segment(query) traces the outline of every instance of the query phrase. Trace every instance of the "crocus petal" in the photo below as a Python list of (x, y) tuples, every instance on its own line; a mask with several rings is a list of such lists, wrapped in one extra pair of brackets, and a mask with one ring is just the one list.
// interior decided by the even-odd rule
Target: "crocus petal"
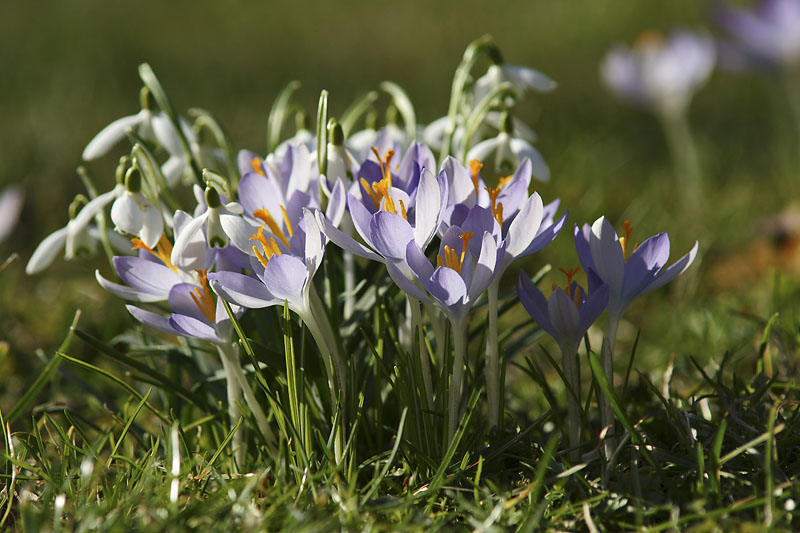
[(523, 306), (537, 324), (555, 338), (557, 334), (550, 321), (548, 307), (548, 301), (539, 289), (525, 273), (521, 271), (517, 288), (517, 294)]
[[(489, 232), (485, 232), (482, 236), (481, 250), (469, 288), (469, 300), (474, 301), (488, 286), (494, 277), (497, 258), (497, 246), (494, 238)], [(463, 266), (469, 268), (467, 264)]]
[(161, 296), (161, 300), (166, 299), (172, 287), (178, 283), (182, 283), (182, 279), (172, 270), (164, 265), (150, 260), (134, 256), (118, 256), (113, 259), (115, 269), (123, 282), (134, 289), (143, 292)]
[(309, 279), (305, 264), (300, 260), (292, 256), (284, 254), (272, 257), (264, 270), (263, 279), (266, 288), (273, 296), (281, 301), (288, 300), (291, 304), (298, 305), (302, 304), (303, 293), (306, 283)]
[(385, 257), (397, 260), (402, 260), (405, 256), (406, 246), (408, 242), (414, 239), (413, 231), (409, 223), (399, 215), (394, 214), (383, 211), (379, 211), (372, 218), (370, 225), (370, 233), (371, 241), (378, 252)]
[(464, 204), (468, 207), (472, 207), (476, 201), (474, 185), (472, 181), (470, 171), (464, 167), (461, 163), (451, 156), (447, 156), (442, 166), (442, 171), (447, 175), (449, 186), (449, 196), (448, 205), (460, 204)]
[(591, 236), (591, 228), (588, 224), (584, 224), (582, 228), (578, 228), (577, 223), (574, 227), (574, 242), (579, 259), (585, 271), (591, 270), (595, 270), (594, 263), (592, 256), (591, 249), (589, 244)]
[(335, 244), (344, 250), (358, 256), (380, 262), (384, 262), (384, 258), (370, 250), (345, 233), (336, 228), (319, 210), (316, 214), (317, 222), (325, 235), (329, 239)]
[(537, 252), (553, 241), (563, 228), (569, 213), (567, 211), (559, 220), (544, 228), (544, 229), (540, 226), (539, 232), (527, 248), (522, 253), (518, 254), (518, 257), (532, 254)]
[(623, 293), (625, 298), (631, 301), (644, 291), (647, 290), (647, 286), (656, 278), (659, 272), (669, 259), (670, 247), (669, 239), (666, 233), (661, 233), (648, 239), (637, 248), (626, 262), (623, 284)]
[(344, 185), (341, 180), (337, 180), (333, 187), (326, 211), (326, 217), (331, 221), (334, 226), (338, 227), (344, 214), (346, 206), (346, 193)]
[(181, 332), (177, 331), (169, 322), (167, 318), (155, 313), (141, 309), (132, 305), (126, 305), (126, 308), (132, 316), (145, 325), (152, 328), (165, 333), (175, 335), (181, 335)]
[(211, 288), (221, 297), (227, 301), (246, 308), (263, 308), (281, 303), (283, 300), (277, 298), (268, 292), (263, 283), (251, 277), (235, 272), (216, 272), (208, 275)]
[(646, 289), (649, 291), (656, 289), (668, 283), (687, 270), (696, 258), (699, 246), (697, 240), (689, 252), (663, 271), (658, 278)]
[(592, 257), (596, 271), (602, 280), (610, 286), (613, 300), (615, 294), (618, 295), (622, 289), (624, 270), (624, 259), (622, 249), (615, 231), (610, 222), (605, 217), (601, 217), (592, 225), (589, 243)]
[(84, 150), (82, 156), (83, 160), (88, 161), (96, 159), (106, 154), (114, 145), (125, 137), (127, 128), (132, 128), (139, 124), (146, 119), (149, 112), (142, 110), (138, 114), (117, 119), (102, 129), (88, 144)]
[[(322, 260), (324, 249), (322, 234), (317, 223), (313, 212), (308, 209), (304, 209), (305, 233), (305, 263), (308, 273), (308, 279), (313, 277)], [(342, 182), (336, 181), (340, 184)]]
[(144, 292), (130, 287), (112, 282), (103, 277), (97, 269), (95, 275), (96, 279), (101, 286), (113, 294), (125, 300), (141, 302), (153, 302), (165, 300), (165, 294), (156, 294)]
[[(231, 242), (235, 247), (249, 255), (252, 249), (254, 242), (251, 238), (256, 233), (259, 227), (251, 223), (241, 217), (229, 216), (224, 216), (219, 219), (223, 230), (229, 237)], [(200, 239), (204, 247), (205, 245), (203, 239)]]
[(557, 333), (556, 340), (563, 343), (571, 347), (580, 341), (581, 334), (578, 330), (579, 317), (575, 302), (568, 296), (565, 291), (558, 286), (550, 295), (548, 302), (548, 311), (551, 322), (554, 329)]
[(214, 343), (220, 343), (224, 341), (217, 335), (216, 330), (208, 324), (196, 318), (179, 314), (173, 314), (169, 319), (169, 325), (182, 335), (194, 338), (205, 340)]
[(603, 312), (607, 306), (609, 301), (609, 289), (607, 285), (603, 284), (598, 287), (591, 292), (586, 299), (582, 301), (579, 311), (580, 318), (579, 325), (579, 330), (581, 337)]
[(370, 237), (370, 227), (372, 215), (363, 205), (359, 199), (352, 194), (348, 194), (348, 207), (353, 224), (356, 230), (359, 235), (370, 248), (375, 248)]
[(449, 309), (449, 311), (455, 315), (460, 315), (459, 304), (464, 304), (467, 296), (467, 288), (462, 277), (453, 269), (446, 267), (438, 267), (431, 277), (430, 282), (426, 287), (431, 294), (436, 299)]
[(441, 204), (440, 189), (436, 177), (427, 169), (422, 169), (415, 208), (415, 226), (413, 232), (415, 241), (421, 248), (425, 249), (432, 238), (438, 224), (439, 218), (439, 211)]
[(67, 226), (57, 230), (46, 237), (36, 248), (28, 262), (25, 270), (27, 275), (32, 275), (41, 271), (48, 267), (53, 261), (58, 253), (64, 249), (67, 237)]
[(543, 203), (538, 193), (534, 193), (527, 200), (518, 214), (510, 224), (508, 230), (505, 240), (506, 244), (506, 254), (512, 258), (523, 252), (531, 243), (537, 234), (542, 220), (543, 207)]
[(414, 241), (410, 241), (406, 247), (406, 262), (409, 266), (417, 278), (425, 286), (425, 280), (429, 280), (434, 272), (434, 268)]
[(409, 268), (402, 263), (387, 262), (386, 265), (389, 275), (398, 287), (411, 297), (423, 302), (428, 303), (431, 301), (427, 294), (405, 275), (401, 268), (402, 267)]
[(202, 303), (197, 292), (201, 288), (191, 283), (181, 283), (176, 285), (169, 291), (169, 305), (173, 312), (182, 315), (186, 315), (202, 321), (209, 322), (202, 309), (198, 306), (197, 301)]

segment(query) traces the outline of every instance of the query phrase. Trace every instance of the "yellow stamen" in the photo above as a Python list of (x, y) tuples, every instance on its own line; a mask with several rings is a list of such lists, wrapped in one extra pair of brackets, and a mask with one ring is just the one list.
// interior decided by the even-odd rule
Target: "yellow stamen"
[(254, 211), (253, 216), (263, 221), (269, 228), (284, 244), (288, 249), (289, 245), (289, 242), (283, 231), (267, 209), (262, 207), (261, 209)]
[(191, 297), (198, 308), (211, 323), (215, 323), (215, 314), (216, 308), (215, 303), (207, 282), (207, 270), (195, 270), (200, 280), (200, 287), (193, 290), (190, 294)]
[(368, 195), (372, 200), (376, 210), (379, 209), (381, 197), (377, 194), (363, 176), (359, 181), (362, 187)]
[(479, 173), (483, 166), (481, 162), (476, 159), (473, 159), (469, 161), (470, 170), (471, 168), (472, 180), (476, 197), (477, 198), (479, 191)]
[(484, 187), (488, 193), (491, 201), (491, 213), (493, 217), (500, 225), (502, 228), (503, 222), (503, 209), (502, 202), (498, 203), (497, 199), (501, 190), (502, 185), (495, 188)]
[(259, 226), (257, 233), (251, 236), (250, 240), (256, 240), (261, 246), (261, 251), (256, 244), (252, 248), (257, 258), (262, 265), (262, 266), (266, 267), (270, 258), (274, 255), (280, 255), (282, 254), (274, 238), (270, 236), (269, 242), (264, 234), (263, 226)]
[(259, 157), (255, 157), (251, 160), (250, 164), (254, 171), (262, 176), (267, 177), (262, 169), (262, 161)]
[(133, 245), (132, 250), (136, 250), (140, 249), (148, 252), (160, 260), (166, 266), (176, 272), (178, 268), (174, 266), (171, 261), (172, 245), (165, 235), (162, 235), (154, 250), (146, 245), (140, 238), (133, 238), (131, 242)]
[(401, 208), (401, 215), (403, 219), (408, 220), (407, 215), (406, 207), (405, 206), (403, 200), (399, 200), (399, 201)]
[(470, 240), (474, 235), (474, 232), (464, 232), (459, 237), (462, 241), (462, 250), (460, 256), (456, 250), (451, 248), (445, 244), (444, 251), (445, 256), (443, 261), (441, 254), (437, 254), (437, 266), (445, 266), (454, 270), (460, 275), (466, 253), (468, 244)]
[(390, 162), (395, 153), (394, 150), (390, 149), (387, 152), (385, 158), (381, 158), (379, 153), (376, 147), (372, 147), (371, 150), (375, 155), (378, 160), (381, 170), (383, 178), (388, 183), (388, 187), (392, 187), (392, 182)]
[(282, 212), (285, 223), (290, 237), (293, 236), (293, 227), (290, 220), (286, 210), (282, 204), (280, 207)]
[(504, 177), (500, 177), (499, 180), (498, 188), (501, 188), (513, 178), (513, 175), (511, 175)]
[(621, 245), (623, 253), (623, 258), (627, 257), (627, 243), (628, 245), (630, 235), (633, 229), (629, 221), (625, 220), (623, 224), (625, 236), (620, 238), (619, 241)]

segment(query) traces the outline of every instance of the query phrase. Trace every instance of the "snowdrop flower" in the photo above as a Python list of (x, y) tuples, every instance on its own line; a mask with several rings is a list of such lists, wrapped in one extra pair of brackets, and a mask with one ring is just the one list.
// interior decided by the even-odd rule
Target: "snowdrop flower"
[(242, 206), (234, 201), (223, 205), (217, 190), (209, 185), (205, 191), (205, 196), (207, 207), (206, 211), (192, 219), (176, 237), (175, 243), (171, 255), (171, 262), (180, 268), (186, 270), (193, 270), (202, 269), (206, 259), (204, 242), (211, 248), (223, 248), (228, 245), (230, 239), (223, 226), (228, 219), (238, 219), (242, 212)]
[(126, 172), (125, 187), (125, 192), (114, 201), (111, 211), (111, 218), (115, 225), (115, 231), (136, 235), (140, 237), (146, 246), (151, 248), (155, 246), (163, 234), (164, 223), (160, 212), (141, 192), (141, 174), (138, 168), (134, 165)]
[[(33, 253), (26, 267), (26, 273), (30, 275), (40, 272), (50, 265), (60, 250), (65, 249), (65, 259), (70, 260), (76, 257), (80, 253), (86, 251), (90, 252), (94, 250), (99, 237), (99, 230), (90, 224), (94, 219), (106, 206), (125, 193), (125, 186), (119, 183), (112, 190), (97, 196), (86, 204), (76, 215), (72, 214), (66, 226), (57, 230), (46, 237), (37, 247)], [(115, 232), (109, 232), (108, 237), (113, 247), (118, 250), (125, 250), (128, 245), (128, 241)]]
[(541, 72), (528, 67), (511, 65), (505, 63), (498, 48), (494, 46), (489, 49), (489, 53), (492, 64), (484, 75), (477, 80), (474, 88), (475, 100), (478, 101), (505, 82), (510, 82), (517, 98), (521, 98), (527, 90), (534, 90), (540, 92), (550, 92), (556, 88), (557, 83)]
[(21, 211), (24, 198), (24, 194), (20, 188), (15, 186), (12, 186), (5, 189), (0, 195), (0, 243), (6, 240), (14, 228), (18, 220)]
[(533, 176), (546, 183), (550, 178), (550, 171), (541, 154), (525, 139), (513, 137), (512, 132), (514, 131), (513, 118), (507, 112), (503, 118), (501, 129), (496, 137), (482, 141), (470, 149), (467, 155), (467, 160), (484, 160), (493, 155), (494, 157), (496, 170), (506, 170), (515, 168), (527, 157), (531, 162)]
[(82, 156), (83, 160), (88, 161), (94, 160), (103, 156), (110, 151), (112, 147), (126, 137), (126, 133), (129, 128), (134, 130), (142, 138), (148, 140), (154, 140), (155, 136), (153, 130), (152, 122), (154, 113), (147, 108), (144, 108), (136, 114), (123, 117), (112, 122), (102, 129), (87, 145), (83, 152)]
[(724, 58), (736, 66), (748, 64), (762, 64), (773, 67), (788, 69), (796, 68), (800, 63), (800, 0), (761, 0), (753, 11), (731, 6), (720, 7), (716, 17), (717, 22), (736, 39), (737, 43), (722, 49), (730, 54)]
[(625, 45), (618, 45), (607, 54), (601, 66), (601, 76), (606, 85), (621, 98), (652, 108), (660, 113), (671, 115), (680, 114), (685, 110), (694, 92), (708, 79), (714, 66), (716, 54), (714, 42), (709, 35), (684, 31), (672, 34), (666, 42), (658, 33), (645, 33), (631, 50)]

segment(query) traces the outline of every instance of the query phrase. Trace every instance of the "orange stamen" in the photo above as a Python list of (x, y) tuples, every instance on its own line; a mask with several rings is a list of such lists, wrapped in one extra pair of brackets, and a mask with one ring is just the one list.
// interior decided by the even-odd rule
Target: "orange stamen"
[(376, 210), (379, 209), (381, 197), (377, 194), (363, 176), (359, 181), (362, 187), (368, 195), (372, 200)]
[(198, 308), (209, 321), (209, 322), (214, 323), (215, 319), (215, 314), (216, 308), (215, 303), (207, 282), (207, 270), (195, 270), (200, 280), (200, 287), (197, 287), (189, 294)]
[(176, 272), (178, 268), (174, 266), (171, 261), (172, 245), (165, 235), (162, 235), (154, 250), (146, 245), (140, 238), (133, 238), (131, 242), (133, 245), (132, 250), (136, 250), (140, 249), (148, 252), (160, 260), (166, 266)]
[(628, 245), (630, 235), (633, 229), (629, 221), (625, 220), (623, 224), (625, 236), (620, 238), (619, 241), (621, 245), (623, 253), (623, 257), (627, 257), (627, 243)]
[[(283, 243), (288, 249), (289, 245), (289, 242), (283, 231), (267, 209), (262, 207), (261, 209), (254, 211), (253, 216), (263, 221), (269, 228)], [(287, 221), (288, 223), (288, 216)]]
[(495, 188), (484, 187), (488, 193), (490, 197), (491, 203), (491, 213), (493, 217), (500, 225), (502, 228), (503, 220), (503, 209), (502, 202), (498, 204), (497, 199), (501, 190), (502, 185)]
[(378, 160), (381, 170), (383, 178), (388, 183), (388, 187), (392, 187), (392, 182), (390, 162), (395, 153), (394, 150), (390, 149), (387, 152), (385, 158), (381, 158), (379, 153), (376, 147), (372, 147), (371, 150), (375, 155)]
[(262, 169), (262, 161), (259, 157), (255, 157), (251, 160), (250, 164), (254, 171), (264, 177), (267, 177)]
[(281, 252), (274, 237), (270, 237), (268, 242), (264, 233), (263, 226), (259, 226), (257, 233), (251, 236), (250, 240), (256, 240), (260, 244), (263, 251), (259, 250), (256, 244), (252, 248), (257, 258), (262, 265), (262, 266), (266, 267), (270, 258), (274, 255), (281, 255)]
[(479, 190), (479, 173), (483, 166), (481, 162), (476, 159), (473, 159), (469, 161), (470, 170), (471, 168), (472, 180), (476, 197), (477, 198)]

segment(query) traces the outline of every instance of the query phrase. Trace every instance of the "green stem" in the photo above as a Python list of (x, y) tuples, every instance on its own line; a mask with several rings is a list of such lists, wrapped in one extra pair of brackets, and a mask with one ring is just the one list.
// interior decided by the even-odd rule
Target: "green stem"
[(269, 424), (266, 416), (249, 384), (241, 366), (235, 345), (218, 345), (218, 349), (224, 365), (226, 360), (234, 378), (238, 383), (244, 395), (245, 400), (252, 413), (261, 432), (264, 437), (273, 457), (277, 457), (276, 438)]
[(451, 320), (453, 337), (454, 353), (453, 368), (451, 376), (449, 394), (448, 419), (448, 432), (447, 445), (448, 447), (455, 434), (459, 419), (459, 407), (460, 403), (464, 372), (464, 363), (467, 346), (466, 320)]
[[(232, 368), (233, 364), (226, 355), (222, 355), (222, 350), (220, 349), (222, 364), (225, 372), (227, 385), (227, 398), (231, 429), (236, 425), (241, 415), (238, 405), (242, 400), (242, 390)], [(243, 468), (245, 455), (245, 450), (243, 444), (243, 431), (239, 430), (232, 437), (231, 445), (234, 452), (235, 462), (234, 469), (237, 474), (239, 472), (239, 468)]]
[(702, 180), (696, 148), (687, 119), (685, 112), (665, 112), (660, 114), (661, 120), (673, 159), (674, 163), (678, 187), (681, 191), (683, 204), (687, 212), (694, 215), (705, 204), (702, 187)]
[(492, 281), (487, 290), (488, 300), (488, 327), (486, 347), (486, 376), (488, 411), (488, 424), (490, 430), (498, 427), (503, 409), (500, 396), (500, 372), (498, 330), (498, 302), (499, 276)]
[(568, 422), (569, 445), (571, 450), (569, 456), (571, 461), (576, 462), (580, 460), (580, 449), (579, 451), (581, 428), (581, 410), (579, 397), (580, 397), (581, 386), (579, 364), (577, 351), (568, 347), (561, 346), (562, 358), (562, 365), (567, 382), (567, 400)]
[[(601, 420), (601, 426), (604, 427), (610, 426), (610, 430), (603, 442), (603, 450), (605, 459), (609, 460), (612, 456), (616, 448), (616, 437), (614, 429), (615, 419), (613, 410), (607, 397), (600, 391), (598, 391), (598, 402), (600, 410)], [(613, 376), (613, 356), (617, 331), (619, 322), (619, 317), (610, 317), (609, 320), (607, 336), (604, 340), (601, 351), (601, 360), (604, 373), (609, 383), (609, 387), (613, 390), (614, 381)]]

